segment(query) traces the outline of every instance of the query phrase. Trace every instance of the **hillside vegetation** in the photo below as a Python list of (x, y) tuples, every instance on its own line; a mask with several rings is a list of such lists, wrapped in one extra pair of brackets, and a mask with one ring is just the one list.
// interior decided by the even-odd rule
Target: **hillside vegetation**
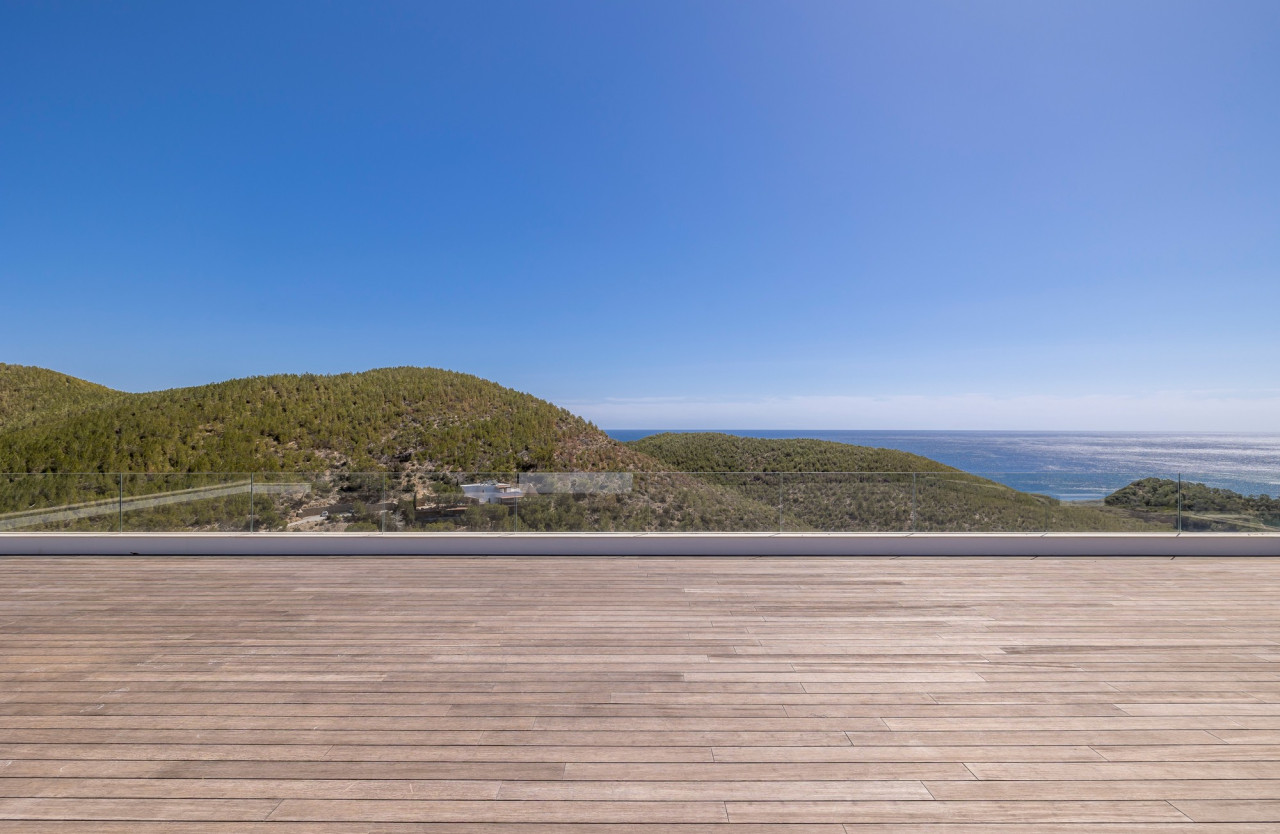
[[(618, 471), (648, 473), (664, 468), (650, 457), (618, 443), (588, 422), (550, 403), (473, 376), (436, 369), (404, 367), (330, 376), (280, 375), (240, 379), (198, 387), (62, 401), (55, 407), (27, 408), (28, 420), (0, 427), (0, 472), (19, 473), (0, 482), (0, 515), (80, 505), (242, 484), (245, 473), (256, 473), (256, 505), (247, 493), (130, 511), (122, 519), (103, 515), (48, 524), (50, 529), (212, 529), (276, 529), (331, 504), (345, 510), (328, 523), (360, 530), (390, 520), (395, 529), (646, 529), (711, 530), (758, 529), (776, 518), (776, 510), (691, 477), (659, 474), (640, 478), (627, 495), (553, 495), (530, 497), (522, 508), (523, 520), (507, 507), (473, 507), (465, 513), (445, 516), (443, 508), (460, 504), (460, 482), (490, 479), (513, 480), (526, 471)], [(267, 492), (276, 483), (307, 485), (284, 496)], [(15, 386), (9, 399), (22, 401), (22, 391)]]
[(1128, 513), (1135, 517), (1175, 525), (1180, 515), (1182, 529), (1192, 531), (1272, 531), (1280, 527), (1280, 499), (1264, 495), (1248, 496), (1226, 489), (1210, 487), (1202, 483), (1155, 478), (1145, 478), (1132, 483), (1106, 497), (1105, 505)]
[(103, 402), (121, 393), (103, 386), (43, 368), (0, 363), (0, 432), (41, 417)]
[(1129, 531), (1166, 529), (1159, 520), (1138, 518), (1100, 508), (1068, 504), (1048, 496), (1028, 494), (914, 454), (894, 450), (862, 447), (822, 440), (745, 438), (718, 433), (665, 433), (633, 441), (627, 444), (676, 470), (707, 473), (695, 476), (761, 502), (777, 505), (783, 528), (798, 530), (855, 531)]
[(0, 429), (0, 472), (260, 472), (346, 468), (352, 470), (405, 469), (512, 472), (536, 469), (599, 469), (633, 465), (639, 456), (615, 443), (587, 422), (547, 402), (473, 376), (429, 368), (387, 368), (355, 374), (262, 376), (182, 389), (85, 399), (76, 406), (42, 413), (10, 429)]
[[(295, 529), (753, 531), (1103, 530), (1157, 528), (1160, 520), (1099, 508), (1083, 508), (1016, 491), (912, 454), (815, 440), (768, 440), (709, 433), (660, 435), (629, 444), (615, 442), (593, 425), (553, 404), (473, 376), (438, 369), (403, 367), (340, 375), (273, 375), (142, 394), (122, 393), (36, 368), (0, 376), (0, 399), (13, 417), (0, 425), (0, 472), (24, 473), (0, 478), (0, 529), (274, 530)], [(486, 480), (517, 482), (521, 472), (632, 472), (627, 489), (525, 494), (512, 506), (475, 504), (464, 500), (460, 484)]]
[(805, 472), (824, 473), (847, 472), (904, 473), (917, 472), (960, 472), (929, 458), (896, 450), (859, 446), (814, 439), (773, 439), (742, 437), (715, 432), (656, 434), (628, 443), (633, 448), (657, 459), (675, 470), (691, 472)]

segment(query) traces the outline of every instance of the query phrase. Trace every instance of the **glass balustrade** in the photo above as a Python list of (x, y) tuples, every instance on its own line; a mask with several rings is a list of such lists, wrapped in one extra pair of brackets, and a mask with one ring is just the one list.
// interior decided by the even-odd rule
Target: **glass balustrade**
[(240, 532), (267, 534), (346, 532), (381, 533), (483, 532), (492, 533), (693, 532), (795, 533), (1280, 532), (1280, 498), (1221, 485), (1221, 475), (1114, 472), (1072, 473), (972, 473), (945, 471), (895, 473), (661, 472), (353, 472), (337, 469), (312, 472), (230, 473), (53, 473), (0, 475), (0, 532)]

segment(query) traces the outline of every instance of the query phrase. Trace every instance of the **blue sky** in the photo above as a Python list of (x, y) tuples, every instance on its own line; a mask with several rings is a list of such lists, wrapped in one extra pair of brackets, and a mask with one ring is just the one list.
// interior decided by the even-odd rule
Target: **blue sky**
[(752, 2), (380, 2), (61, 3), (0, 1), (0, 361), (49, 367), (127, 390), (149, 390), (271, 372), (337, 372), (413, 363), (470, 372), (562, 404), (606, 427), (1280, 430), (1280, 2), (924, 2)]

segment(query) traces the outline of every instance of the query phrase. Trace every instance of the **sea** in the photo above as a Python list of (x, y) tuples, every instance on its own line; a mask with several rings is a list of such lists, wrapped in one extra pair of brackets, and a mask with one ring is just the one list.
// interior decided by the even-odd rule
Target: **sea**
[[(757, 438), (811, 438), (915, 453), (1024, 491), (1050, 495), (1066, 501), (1097, 501), (1140, 477), (1160, 477), (1201, 483), (1249, 495), (1280, 496), (1280, 433), (1049, 432), (975, 431), (757, 430), (726, 429), (722, 433)], [(669, 430), (608, 429), (607, 433), (616, 440), (628, 441)]]

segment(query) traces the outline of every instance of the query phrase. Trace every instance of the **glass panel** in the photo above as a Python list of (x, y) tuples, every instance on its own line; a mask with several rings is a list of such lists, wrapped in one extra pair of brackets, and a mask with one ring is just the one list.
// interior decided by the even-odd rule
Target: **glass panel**
[(453, 505), (452, 509), (457, 515), (457, 530), (461, 532), (509, 532), (518, 530), (517, 506), (520, 494), (517, 477), (514, 473), (475, 472), (462, 474), (457, 480), (458, 493), (451, 494)]
[(0, 475), (0, 531), (235, 531), (590, 532), (594, 531), (765, 532), (1126, 532), (1280, 532), (1280, 500), (1262, 491), (1241, 492), (1222, 475), (1178, 476), (1125, 473), (669, 473), (455, 473), (331, 471), (306, 473), (56, 474)]
[(914, 507), (913, 481), (911, 473), (788, 473), (783, 478), (783, 529), (788, 532), (902, 532), (912, 530)]
[(996, 480), (995, 476), (956, 473), (921, 473), (916, 476), (916, 530), (923, 532), (1043, 532), (1053, 523), (1054, 513), (1061, 502), (1047, 495), (1020, 492)]
[(76, 474), (51, 473), (0, 475), (0, 532), (115, 532), (119, 525), (119, 476), (112, 474)]
[(275, 532), (322, 532), (333, 528), (336, 518), (331, 522), (330, 508), (333, 503), (334, 486), (326, 473), (306, 472), (272, 473), (256, 473), (253, 477), (251, 530), (262, 533)]
[(1051, 530), (1066, 532), (1175, 532), (1177, 528), (1176, 501), (1176, 486), (1171, 494), (1175, 500), (1168, 508), (1145, 504), (1135, 496), (1132, 486), (1149, 480), (1143, 473), (1090, 473), (1056, 475), (1053, 487), (1066, 496), (1051, 517)]
[(387, 472), (385, 476), (386, 482), (383, 499), (386, 509), (384, 516), (385, 532), (403, 532), (411, 530), (416, 518), (417, 501), (421, 490), (421, 484), (418, 478), (411, 473), (399, 472)]
[(383, 473), (351, 472), (336, 470), (327, 474), (331, 490), (327, 495), (328, 504), (320, 513), (326, 513), (326, 528), (336, 532), (382, 532), (386, 508), (384, 501), (384, 486), (385, 478)]
[(645, 477), (644, 487), (649, 499), (649, 529), (659, 532), (777, 532), (779, 520), (779, 476), (775, 473), (653, 473)]
[(648, 503), (646, 495), (637, 493), (635, 476), (631, 473), (520, 473), (518, 481), (520, 492), (517, 508), (518, 525), (521, 531), (550, 532), (643, 531), (648, 523)]
[(464, 483), (473, 483), (474, 476), (446, 473), (422, 473), (401, 479), (397, 501), (402, 507), (412, 493), (412, 510), (401, 509), (402, 529), (413, 532), (450, 532), (463, 530), (466, 510), (470, 504), (460, 486)]
[(1006, 485), (1023, 492), (1044, 495), (1072, 505), (1100, 506), (1108, 495), (1143, 476), (1141, 473), (1089, 472), (1085, 473), (1071, 472), (1043, 472), (1025, 473), (980, 473), (980, 476)]
[[(1221, 480), (1221, 476), (1189, 474), (1181, 476), (1179, 486), (1181, 531), (1186, 532), (1280, 532), (1280, 499), (1261, 491), (1263, 485), (1235, 483)], [(1246, 493), (1240, 490), (1259, 490)]]
[(252, 483), (249, 474), (207, 474), (203, 473), (149, 474), (124, 474), (123, 480), (120, 523), (122, 532), (222, 532), (245, 531), (249, 530)]
[(638, 475), (638, 487), (646, 497), (648, 521), (645, 529), (654, 532), (673, 532), (683, 529), (682, 523), (690, 502), (689, 496), (693, 492), (704, 487), (696, 476), (677, 473), (661, 473)]

